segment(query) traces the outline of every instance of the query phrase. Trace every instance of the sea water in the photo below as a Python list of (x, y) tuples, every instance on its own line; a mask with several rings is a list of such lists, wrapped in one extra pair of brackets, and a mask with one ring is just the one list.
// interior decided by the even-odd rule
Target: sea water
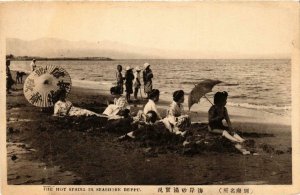
[[(116, 66), (120, 63), (123, 67), (123, 76), (125, 73), (125, 67), (128, 66), (134, 68), (139, 65), (141, 69), (146, 61), (150, 64), (154, 75), (153, 82), (153, 87), (159, 89), (161, 93), (161, 98), (170, 101), (172, 100), (172, 93), (176, 90), (183, 89), (187, 96), (195, 85), (205, 79), (217, 79), (223, 82), (217, 85), (213, 88), (213, 92), (206, 95), (213, 102), (213, 94), (218, 91), (227, 91), (229, 94), (228, 101), (228, 105), (241, 107), (251, 109), (262, 110), (274, 113), (288, 113), (291, 109), (291, 61), (288, 59), (237, 59), (231, 60), (227, 59), (209, 60), (198, 59), (188, 60), (171, 59), (133, 60), (127, 60), (101, 61), (38, 61), (37, 66), (54, 65), (59, 65), (66, 69), (71, 76), (73, 85), (81, 86), (88, 88), (99, 89), (100, 92), (109, 93), (110, 87), (114, 86), (116, 82)], [(30, 61), (11, 61), (11, 70), (22, 70), (30, 73)]]

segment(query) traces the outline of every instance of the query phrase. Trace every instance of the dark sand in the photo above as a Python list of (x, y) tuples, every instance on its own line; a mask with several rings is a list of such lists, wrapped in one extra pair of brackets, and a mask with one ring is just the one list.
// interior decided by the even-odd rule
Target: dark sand
[[(253, 140), (253, 144), (250, 149), (260, 154), (258, 156), (250, 155), (244, 156), (231, 149), (225, 150), (218, 148), (199, 148), (182, 147), (181, 140), (171, 136), (165, 138), (174, 142), (158, 143), (145, 140), (125, 141), (120, 142), (115, 139), (123, 133), (101, 128), (106, 121), (88, 118), (74, 119), (58, 119), (52, 116), (51, 113), (43, 112), (29, 104), (23, 96), (22, 85), (18, 84), (12, 94), (7, 95), (7, 168), (8, 184), (84, 184), (111, 185), (120, 184), (127, 185), (134, 184), (138, 185), (215, 184), (292, 184), (291, 145), (291, 127), (284, 125), (235, 122), (234, 126), (244, 132), (243, 136), (247, 139)], [(74, 87), (68, 98), (74, 105), (100, 112), (104, 110), (106, 102), (111, 100), (110, 97), (94, 90), (88, 90)], [(206, 117), (206, 113), (190, 113), (194, 122)], [(202, 129), (205, 136), (205, 124), (194, 124), (193, 129)], [(132, 105), (134, 113), (141, 108), (141, 105)]]

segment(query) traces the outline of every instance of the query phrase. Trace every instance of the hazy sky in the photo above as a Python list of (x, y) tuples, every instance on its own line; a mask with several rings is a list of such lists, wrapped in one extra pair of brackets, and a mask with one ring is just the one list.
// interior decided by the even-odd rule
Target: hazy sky
[(260, 56), (267, 57), (290, 56), (292, 41), (296, 28), (298, 13), (289, 6), (277, 3), (230, 3), (226, 2), (220, 3), (180, 3), (176, 2), (168, 3), (122, 3), (63, 3), (59, 4), (49, 3), (35, 3), (9, 4), (5, 8), (2, 4), (2, 24), (5, 28), (6, 37), (30, 40), (46, 37), (55, 37), (73, 41), (84, 40), (93, 42), (106, 40), (113, 41), (139, 46), (169, 50), (191, 51), (191, 55), (198, 55), (202, 58), (211, 53), (216, 53), (217, 57), (222, 58), (232, 55), (238, 57)]

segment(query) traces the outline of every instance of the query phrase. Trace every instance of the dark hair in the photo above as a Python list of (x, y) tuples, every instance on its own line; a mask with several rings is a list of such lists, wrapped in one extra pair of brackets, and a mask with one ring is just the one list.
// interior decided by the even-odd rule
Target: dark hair
[(221, 92), (217, 92), (214, 96), (214, 104), (219, 104), (225, 100), (227, 99), (228, 95), (229, 94), (225, 91)]
[(177, 102), (184, 96), (184, 91), (182, 90), (178, 90), (174, 92), (173, 95), (173, 99), (176, 103)]
[(111, 95), (118, 95), (122, 94), (121, 91), (121, 87), (119, 86), (113, 86), (115, 87), (111, 87), (110, 90)]
[(122, 109), (118, 111), (117, 115), (122, 116), (125, 118), (128, 118), (130, 113), (130, 110), (128, 109)]
[(122, 65), (118, 64), (117, 67), (117, 69), (121, 68), (122, 70)]
[(150, 117), (146, 119), (148, 121), (146, 122), (150, 122), (154, 123), (157, 119), (158, 117), (156, 112), (152, 110), (151, 110), (147, 112), (147, 115), (150, 114)]
[(153, 99), (154, 98), (160, 94), (160, 91), (157, 89), (152, 89), (150, 93), (149, 94), (149, 99)]
[(59, 89), (55, 94), (53, 99), (54, 101), (55, 102), (59, 100), (63, 97), (66, 97), (67, 93), (68, 92), (64, 89)]

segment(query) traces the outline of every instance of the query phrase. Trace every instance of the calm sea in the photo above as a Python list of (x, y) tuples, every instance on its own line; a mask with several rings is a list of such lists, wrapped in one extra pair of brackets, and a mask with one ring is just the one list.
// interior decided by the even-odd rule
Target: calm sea
[[(219, 91), (228, 91), (229, 95), (228, 101), (228, 105), (268, 111), (277, 113), (290, 111), (291, 107), (291, 60), (260, 60), (199, 60), (171, 60), (129, 60), (107, 61), (38, 61), (36, 65), (43, 66), (50, 64), (59, 65), (68, 71), (72, 79), (73, 85), (80, 85), (85, 87), (98, 89), (108, 93), (110, 88), (115, 81), (116, 64), (123, 64), (123, 72), (127, 65), (134, 67), (138, 66), (142, 67), (145, 62), (150, 62), (154, 75), (154, 88), (158, 88), (161, 92), (162, 98), (170, 101), (174, 90), (183, 89), (188, 94), (197, 83), (204, 79), (217, 79), (224, 82), (214, 87), (213, 92), (207, 95), (212, 101), (214, 92)], [(11, 64), (11, 70), (19, 70), (30, 71), (29, 67), (30, 61), (13, 61)]]

